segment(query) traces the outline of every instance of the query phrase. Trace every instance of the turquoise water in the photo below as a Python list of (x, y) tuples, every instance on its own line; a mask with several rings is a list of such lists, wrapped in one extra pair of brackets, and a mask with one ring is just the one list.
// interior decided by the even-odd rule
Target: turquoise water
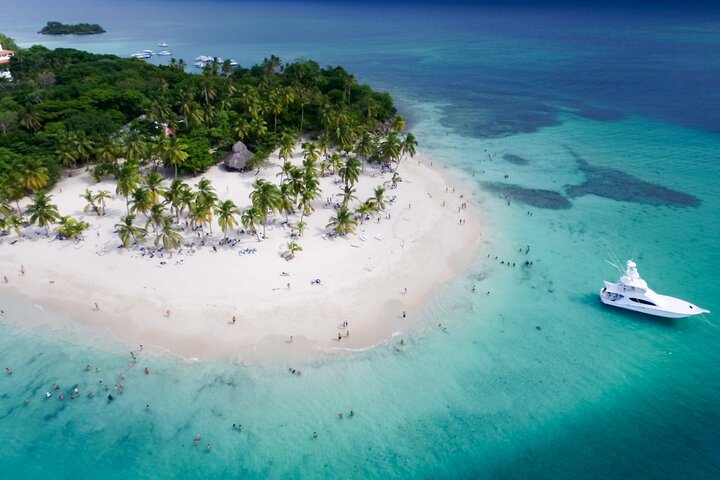
[[(51, 2), (13, 3), (0, 28), (24, 45), (36, 42), (126, 55), (164, 41), (187, 61), (201, 54), (216, 54), (248, 65), (274, 53), (287, 60), (303, 56), (349, 67), (359, 79), (387, 89), (397, 98), (425, 152), (473, 185), (486, 227), (486, 249), (467, 275), (439, 289), (402, 347), (397, 342), (346, 357), (323, 357), (306, 364), (189, 364), (179, 359), (143, 357), (129, 369), (127, 348), (95, 333), (96, 350), (86, 348), (88, 334), (77, 327), (23, 330), (0, 322), (0, 367), (13, 366), (14, 375), (0, 377), (0, 477), (7, 478), (67, 477), (92, 478), (242, 477), (257, 478), (711, 478), (720, 476), (720, 379), (720, 333), (715, 313), (696, 319), (660, 320), (603, 308), (596, 297), (602, 281), (619, 275), (605, 260), (637, 259), (643, 276), (659, 291), (685, 298), (715, 312), (720, 311), (719, 195), (720, 110), (718, 45), (717, 15), (525, 10), (427, 4), (415, 8), (308, 3), (162, 2), (72, 0), (61, 5)], [(31, 33), (50, 20), (100, 22), (110, 33), (98, 38), (41, 38)], [(35, 326), (57, 314), (17, 302), (0, 289), (4, 314)], [(43, 398), (55, 382), (68, 394), (74, 385), (95, 397), (61, 401)], [(124, 393), (108, 403), (103, 385), (123, 382)], [(288, 367), (301, 368), (302, 377), (287, 374)], [(526, 258), (534, 262), (532, 269), (519, 266)], [(88, 362), (102, 371), (84, 372)]]

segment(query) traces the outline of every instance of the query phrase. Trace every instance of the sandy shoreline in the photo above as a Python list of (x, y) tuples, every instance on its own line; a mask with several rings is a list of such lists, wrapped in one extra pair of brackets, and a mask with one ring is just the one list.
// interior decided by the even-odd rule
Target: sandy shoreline
[[(142, 344), (150, 351), (167, 352), (189, 358), (207, 359), (221, 357), (242, 360), (269, 357), (300, 357), (317, 352), (340, 352), (366, 348), (410, 328), (416, 313), (433, 297), (435, 287), (467, 271), (477, 257), (481, 239), (481, 226), (475, 197), (457, 180), (449, 177), (420, 155), (402, 162), (399, 171), (403, 179), (396, 189), (390, 189), (390, 174), (381, 174), (379, 169), (367, 166), (356, 187), (359, 201), (370, 197), (375, 186), (386, 184), (386, 199), (395, 198), (382, 213), (358, 226), (357, 234), (324, 239), (325, 227), (334, 210), (324, 205), (324, 199), (341, 191), (332, 176), (320, 179), (324, 197), (314, 203), (316, 211), (305, 219), (310, 226), (297, 241), (303, 248), (291, 262), (279, 257), (290, 239), (290, 230), (280, 225), (285, 215), (276, 215), (277, 223), (268, 227), (267, 239), (260, 241), (253, 235), (230, 232), (228, 237), (239, 239), (235, 247), (217, 244), (224, 236), (216, 224), (202, 247), (196, 233), (185, 230), (186, 241), (199, 243), (195, 251), (149, 258), (136, 250), (117, 248), (121, 243), (113, 230), (126, 210), (124, 198), (116, 196), (107, 203), (107, 216), (82, 213), (85, 202), (79, 197), (86, 189), (115, 191), (114, 181), (95, 182), (85, 173), (63, 179), (51, 192), (61, 214), (82, 218), (92, 225), (82, 242), (54, 240), (36, 226), (25, 229), (27, 236), (12, 244), (18, 237), (12, 232), (0, 246), (0, 275), (9, 278), (0, 288), (52, 311), (61, 311), (88, 328), (107, 332), (130, 347)], [(220, 200), (231, 199), (243, 210), (248, 207), (254, 172), (241, 174), (214, 167), (202, 176), (212, 180)], [(258, 175), (277, 183), (277, 167), (268, 167)], [(23, 326), (21, 319), (6, 315), (4, 320)], [(256, 253), (240, 255), (242, 249), (256, 249)], [(323, 280), (321, 285), (310, 284), (315, 277)], [(199, 177), (184, 179), (193, 186)], [(299, 151), (292, 162), (301, 163)]]

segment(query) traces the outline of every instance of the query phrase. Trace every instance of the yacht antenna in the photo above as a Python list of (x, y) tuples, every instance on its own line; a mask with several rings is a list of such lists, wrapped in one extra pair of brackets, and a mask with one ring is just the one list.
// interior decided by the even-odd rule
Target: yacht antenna
[(623, 271), (621, 267), (611, 261), (606, 259), (605, 261), (609, 264), (616, 268), (621, 274)]

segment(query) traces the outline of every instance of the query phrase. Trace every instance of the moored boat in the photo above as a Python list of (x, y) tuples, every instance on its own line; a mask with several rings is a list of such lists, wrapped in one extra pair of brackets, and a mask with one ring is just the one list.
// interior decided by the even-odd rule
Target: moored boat
[(605, 281), (600, 293), (600, 299), (604, 304), (648, 314), (669, 318), (683, 318), (709, 312), (709, 311), (683, 300), (677, 298), (659, 294), (650, 289), (645, 281), (641, 278), (637, 269), (637, 263), (628, 259), (625, 272), (616, 283)]

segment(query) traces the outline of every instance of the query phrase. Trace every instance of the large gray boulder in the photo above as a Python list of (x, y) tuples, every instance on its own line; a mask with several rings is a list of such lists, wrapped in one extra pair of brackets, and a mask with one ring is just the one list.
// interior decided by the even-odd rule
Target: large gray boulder
[(231, 153), (226, 156), (223, 161), (226, 168), (242, 171), (246, 168), (248, 160), (252, 157), (253, 153), (249, 151), (243, 142), (239, 141), (233, 145)]

